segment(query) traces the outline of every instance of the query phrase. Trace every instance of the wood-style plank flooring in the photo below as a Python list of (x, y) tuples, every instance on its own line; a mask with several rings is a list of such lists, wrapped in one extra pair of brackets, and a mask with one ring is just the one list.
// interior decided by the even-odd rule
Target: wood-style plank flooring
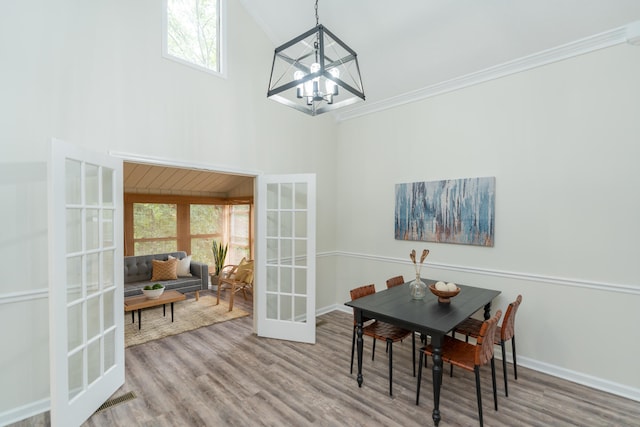
[[(83, 426), (396, 426), (430, 426), (433, 403), (430, 370), (424, 371), (419, 407), (415, 405), (416, 378), (412, 377), (410, 340), (393, 345), (394, 397), (388, 395), (388, 366), (384, 343), (377, 343), (375, 361), (371, 362), (371, 340), (365, 340), (364, 385), (359, 389), (354, 375), (349, 374), (352, 322), (352, 315), (335, 311), (317, 318), (317, 343), (313, 345), (259, 338), (252, 333), (252, 316), (222, 323), (126, 349), (126, 382), (113, 398), (133, 390), (138, 398), (94, 414)], [(484, 426), (640, 426), (640, 403), (615, 396), (520, 367), (516, 382), (509, 363), (509, 397), (504, 397), (501, 363), (496, 363), (499, 405), (497, 413), (493, 408), (489, 367), (482, 369)], [(440, 406), (442, 417), (441, 426), (478, 426), (474, 375), (458, 368), (450, 379), (446, 364)], [(240, 295), (235, 303), (247, 310), (251, 310), (251, 302), (246, 303)]]

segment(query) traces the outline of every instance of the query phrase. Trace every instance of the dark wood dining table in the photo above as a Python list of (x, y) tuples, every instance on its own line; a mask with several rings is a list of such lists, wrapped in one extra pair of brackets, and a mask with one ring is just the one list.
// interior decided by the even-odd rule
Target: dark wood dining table
[[(457, 284), (461, 290), (459, 294), (451, 299), (449, 304), (438, 303), (438, 298), (427, 289), (427, 296), (422, 300), (412, 300), (408, 283), (394, 287), (345, 303), (354, 309), (356, 318), (357, 350), (357, 362), (358, 366), (357, 381), (359, 388), (363, 383), (362, 367), (363, 351), (363, 339), (362, 334), (363, 318), (375, 319), (393, 324), (406, 329), (418, 332), (422, 335), (430, 336), (433, 353), (433, 363), (432, 368), (434, 405), (432, 416), (434, 423), (438, 425), (441, 418), (439, 408), (440, 390), (442, 382), (443, 364), (441, 354), (441, 347), (444, 335), (453, 330), (457, 325), (477, 311), (484, 308), (484, 319), (490, 318), (492, 300), (499, 295), (499, 291), (464, 285)], [(421, 279), (428, 285), (435, 284), (434, 280)]]

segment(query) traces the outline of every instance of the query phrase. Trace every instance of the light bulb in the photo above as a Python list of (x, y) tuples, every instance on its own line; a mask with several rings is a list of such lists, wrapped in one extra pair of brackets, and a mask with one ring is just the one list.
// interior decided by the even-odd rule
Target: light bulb
[[(303, 85), (302, 83), (296, 86), (296, 94), (297, 98), (302, 98), (303, 94)], [(304, 71), (298, 70), (294, 72), (294, 79), (297, 80), (301, 80), (305, 75)]]
[[(327, 94), (337, 95), (338, 93), (338, 85), (333, 81), (329, 79), (327, 79), (325, 85)], [(340, 73), (338, 68), (330, 68), (329, 73), (335, 78), (339, 78)]]
[[(320, 80), (318, 76), (311, 81), (310, 90), (307, 94), (308, 96), (312, 96), (316, 101), (319, 96), (321, 98), (322, 94), (319, 93), (319, 82)], [(319, 63), (314, 62), (310, 66), (310, 74), (317, 73), (321, 68)]]

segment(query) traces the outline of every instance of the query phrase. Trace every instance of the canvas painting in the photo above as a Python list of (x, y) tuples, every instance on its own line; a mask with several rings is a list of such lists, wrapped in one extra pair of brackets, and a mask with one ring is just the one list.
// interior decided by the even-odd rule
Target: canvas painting
[(495, 177), (480, 177), (449, 180), (397, 184), (395, 190), (395, 239), (400, 240), (420, 241), (474, 245), (492, 247), (494, 243), (495, 193)]

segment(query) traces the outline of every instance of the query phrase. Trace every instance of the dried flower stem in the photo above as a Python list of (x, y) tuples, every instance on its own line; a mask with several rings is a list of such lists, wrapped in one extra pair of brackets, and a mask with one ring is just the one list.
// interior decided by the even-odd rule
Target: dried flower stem
[(413, 250), (412, 250), (410, 254), (410, 258), (414, 264), (415, 266), (417, 276), (418, 275), (420, 275), (421, 269), (424, 261), (428, 255), (429, 254), (429, 250), (425, 249), (423, 251), (420, 260), (419, 265), (416, 261), (416, 253), (415, 249)]

